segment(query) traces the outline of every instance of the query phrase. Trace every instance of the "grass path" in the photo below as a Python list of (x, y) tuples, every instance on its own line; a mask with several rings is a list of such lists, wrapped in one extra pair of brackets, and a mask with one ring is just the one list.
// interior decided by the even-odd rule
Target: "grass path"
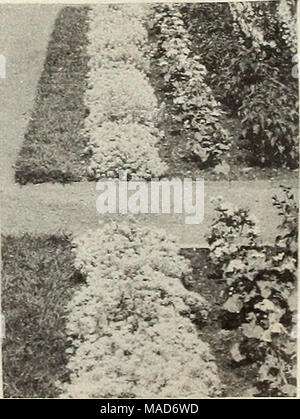
[[(96, 210), (96, 200), (99, 195), (94, 182), (81, 182), (66, 185), (56, 184), (44, 184), (20, 186), (16, 185), (5, 190), (3, 194), (1, 220), (2, 218), (2, 233), (19, 235), (25, 232), (39, 233), (72, 232), (80, 232), (90, 228), (95, 228), (110, 218), (117, 218), (121, 215), (99, 215)], [(261, 181), (205, 182), (205, 211), (204, 222), (198, 225), (185, 225), (183, 216), (179, 214), (172, 215), (159, 215), (149, 214), (136, 216), (139, 222), (151, 224), (164, 228), (177, 237), (184, 247), (206, 247), (204, 236), (210, 226), (213, 216), (213, 206), (210, 201), (212, 197), (222, 196), (227, 200), (238, 206), (249, 207), (258, 220), (262, 231), (262, 236), (265, 243), (272, 242), (277, 233), (276, 228), (280, 221), (278, 216), (272, 205), (271, 197), (279, 190), (279, 182)], [(293, 192), (297, 198), (297, 179), (291, 180), (281, 180), (283, 184), (293, 187)]]

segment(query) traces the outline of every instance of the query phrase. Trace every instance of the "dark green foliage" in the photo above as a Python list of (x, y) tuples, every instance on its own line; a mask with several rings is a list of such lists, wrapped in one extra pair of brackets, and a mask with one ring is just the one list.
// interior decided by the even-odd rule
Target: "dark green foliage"
[(178, 6), (169, 5), (156, 5), (152, 18), (149, 23), (149, 31), (154, 38), (151, 48), (152, 62), (156, 68), (158, 75), (162, 80), (161, 90), (163, 91), (164, 100), (167, 105), (165, 111), (172, 116), (174, 129), (183, 136), (184, 145), (182, 157), (187, 160), (196, 161), (200, 168), (213, 167), (223, 161), (230, 147), (230, 135), (223, 126), (224, 114), (219, 104), (215, 99), (210, 88), (205, 82), (206, 68), (191, 48), (192, 43)]
[(20, 237), (10, 236), (2, 238), (2, 311), (5, 316), (6, 328), (6, 335), (3, 341), (3, 369), (4, 397), (23, 398), (36, 397), (47, 398), (56, 397), (58, 393), (55, 383), (58, 380), (67, 380), (66, 361), (66, 351), (68, 344), (66, 340), (64, 311), (67, 303), (73, 295), (74, 288), (79, 281), (74, 270), (70, 241), (64, 236), (43, 236), (37, 237), (26, 235)]
[(245, 392), (255, 384), (256, 376), (256, 372), (251, 365), (240, 366), (237, 368), (231, 357), (230, 351), (232, 344), (240, 338), (238, 330), (224, 330), (222, 327), (222, 318), (220, 318), (220, 310), (223, 299), (219, 289), (222, 287), (222, 282), (216, 277), (215, 264), (211, 262), (208, 249), (193, 248), (195, 249), (182, 249), (181, 254), (189, 259), (193, 270), (192, 275), (192, 282), (190, 278), (188, 286), (195, 291), (200, 293), (211, 305), (211, 311), (205, 324), (201, 326), (201, 337), (204, 341), (208, 342), (215, 357), (218, 368), (219, 376), (224, 386), (224, 392), (223, 397), (245, 397)]
[(266, 79), (255, 85), (244, 98), (238, 112), (241, 120), (242, 126), (241, 135), (246, 145), (247, 155), (248, 159), (252, 165), (282, 167), (288, 167), (294, 170), (298, 165), (298, 122), (297, 99), (297, 93), (296, 89), (290, 89), (285, 85), (266, 78)]
[(234, 106), (236, 98), (234, 94), (231, 90), (233, 86), (233, 74), (228, 77), (229, 68), (232, 64), (232, 60), (240, 53), (246, 51), (241, 51), (241, 46), (238, 38), (233, 32), (233, 19), (229, 8), (226, 3), (221, 3), (216, 5), (210, 4), (186, 4), (181, 7), (182, 14), (184, 18), (187, 27), (194, 40), (193, 44), (194, 50), (200, 57), (202, 63), (207, 69), (206, 79), (207, 83), (213, 90), (217, 99), (230, 108)]
[(298, 168), (298, 96), (297, 81), (292, 74), (292, 69), (294, 65), (293, 55), (285, 40), (281, 24), (276, 14), (276, 2), (256, 3), (253, 8), (259, 23), (264, 30), (264, 39), (274, 45), (261, 45), (257, 48), (250, 36), (246, 36), (234, 21), (228, 4), (191, 4), (182, 6), (182, 12), (194, 40), (194, 48), (208, 71), (206, 78), (207, 83), (212, 87), (217, 99), (223, 103), (231, 114), (239, 119), (241, 126), (240, 144), (245, 148), (245, 161), (249, 164), (260, 166)]
[(85, 141), (82, 130), (86, 109), (83, 102), (83, 96), (86, 86), (85, 76), (88, 70), (87, 64), (88, 58), (86, 49), (87, 43), (87, 7), (66, 7), (60, 13), (56, 21), (55, 26), (48, 48), (44, 69), (39, 82), (36, 94), (36, 103), (25, 136), (25, 140), (17, 162), (15, 176), (18, 183), (25, 184), (29, 182), (36, 183), (51, 181), (67, 182), (80, 180), (83, 176), (85, 169), (87, 156), (85, 156)]

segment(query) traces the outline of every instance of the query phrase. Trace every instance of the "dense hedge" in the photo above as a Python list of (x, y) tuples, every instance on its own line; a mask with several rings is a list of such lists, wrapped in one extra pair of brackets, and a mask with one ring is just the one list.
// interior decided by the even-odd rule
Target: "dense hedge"
[[(195, 3), (140, 5), (99, 5), (91, 7), (66, 7), (59, 14), (49, 43), (44, 69), (38, 85), (35, 104), (16, 165), (16, 181), (22, 184), (52, 181), (68, 182), (100, 178), (116, 171), (114, 160), (123, 162), (122, 147), (131, 145), (126, 136), (120, 141), (109, 133), (110, 141), (103, 137), (99, 125), (108, 123), (122, 126), (121, 132), (127, 132), (133, 127), (123, 129), (123, 125), (134, 123), (140, 124), (140, 139), (133, 135), (136, 142), (133, 150), (128, 150), (129, 162), (134, 152), (139, 163), (145, 158), (145, 163), (126, 168), (130, 176), (160, 176), (185, 171), (188, 166), (199, 169), (208, 169), (230, 161), (235, 152), (231, 144), (238, 143), (236, 149), (242, 148), (244, 164), (295, 169), (298, 165), (298, 104), (297, 81), (294, 74), (296, 45), (296, 25), (295, 0), (281, 0), (277, 2), (200, 4)], [(102, 146), (112, 158), (103, 158)], [(167, 163), (172, 166), (168, 172)]]

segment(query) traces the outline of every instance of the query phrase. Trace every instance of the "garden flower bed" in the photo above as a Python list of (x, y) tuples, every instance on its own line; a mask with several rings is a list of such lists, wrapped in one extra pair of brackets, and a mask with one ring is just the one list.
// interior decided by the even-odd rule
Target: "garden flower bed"
[[(296, 82), (287, 68), (282, 73), (275, 70), (291, 62), (294, 45), (292, 30), (292, 0), (281, 0), (278, 10), (272, 6), (255, 6), (240, 10), (228, 5), (134, 5), (100, 5), (89, 7), (67, 7), (59, 14), (49, 46), (44, 70), (37, 90), (36, 103), (16, 166), (16, 179), (18, 183), (69, 182), (115, 175), (117, 171), (127, 169), (129, 176), (141, 177), (203, 175), (210, 179), (227, 178), (234, 179), (271, 176), (278, 171), (297, 168), (297, 101)], [(272, 40), (267, 42), (260, 33), (262, 26), (261, 19), (272, 18), (272, 24), (264, 36)], [(251, 172), (251, 166), (267, 167), (267, 171)], [(211, 43), (211, 34), (215, 29), (219, 35), (213, 37), (217, 45), (216, 50)], [(210, 25), (203, 26), (205, 19), (211, 21)], [(129, 131), (133, 140), (127, 140)], [(139, 124), (134, 129), (132, 123)], [(226, 21), (221, 23), (222, 15)]]
[[(70, 240), (66, 237), (6, 237), (3, 242), (3, 309), (7, 325), (7, 338), (3, 347), (5, 374), (5, 397), (54, 397), (62, 393), (62, 397), (137, 397), (154, 396), (179, 397), (218, 395), (222, 393), (222, 385), (219, 379), (216, 365), (207, 343), (203, 342), (197, 330), (205, 323), (211, 307), (200, 294), (186, 289), (182, 282), (188, 282), (191, 272), (189, 262), (179, 254), (179, 247), (162, 232), (136, 226), (136, 225), (106, 225), (103, 231), (95, 231)], [(183, 378), (178, 387), (178, 374)]]
[(72, 372), (71, 381), (63, 386), (63, 397), (180, 397), (195, 397), (221, 394), (221, 384), (217, 375), (217, 370), (208, 346), (199, 337), (196, 326), (200, 327), (207, 317), (210, 310), (208, 303), (199, 294), (185, 289), (182, 280), (187, 281), (191, 271), (188, 263), (179, 253), (179, 247), (161, 231), (126, 223), (105, 226), (104, 230), (87, 233), (74, 241), (76, 258), (75, 265), (86, 277), (86, 284), (75, 294), (68, 307), (68, 316), (67, 333), (72, 343), (73, 350), (68, 350), (71, 354), (68, 366)]
[[(36, 115), (33, 116), (33, 122), (29, 127), (16, 169), (16, 178), (21, 184), (30, 181), (37, 183), (49, 180), (56, 181), (76, 181), (84, 179), (95, 179), (114, 172), (118, 163), (118, 170), (125, 169), (120, 164), (125, 164), (129, 175), (150, 176), (161, 176), (168, 168), (160, 159), (155, 146), (162, 134), (156, 129), (158, 108), (156, 98), (144, 71), (148, 65), (143, 48), (146, 40), (146, 31), (141, 22), (141, 18), (135, 7), (127, 6), (95, 6), (90, 10), (83, 8), (66, 8), (59, 17), (50, 43), (44, 75), (41, 79), (37, 97)], [(80, 43), (74, 54), (70, 54), (70, 46), (73, 42), (73, 34), (70, 30), (64, 38), (61, 34), (68, 30), (70, 20), (81, 18), (81, 27), (76, 26)], [(70, 104), (77, 111), (71, 115), (76, 118), (76, 132), (69, 130), (70, 119), (66, 111), (66, 106), (69, 113)], [(51, 67), (51, 57), (55, 54), (68, 57), (65, 61)], [(78, 81), (76, 90), (77, 98), (75, 103), (67, 93), (73, 94), (72, 83)], [(57, 50), (57, 37), (59, 37), (61, 51)], [(76, 161), (66, 155), (70, 151), (71, 156), (76, 154)], [(57, 106), (61, 95), (64, 102)], [(120, 28), (127, 30), (125, 38)], [(77, 72), (77, 79), (74, 80), (73, 71)], [(43, 127), (36, 129), (43, 120)], [(71, 168), (75, 161), (74, 174)], [(77, 69), (78, 61), (82, 67)], [(134, 165), (127, 165), (132, 160)], [(51, 118), (46, 120), (50, 112)], [(83, 55), (82, 60), (77, 54)], [(66, 98), (71, 102), (66, 104)], [(59, 158), (55, 159), (58, 152)]]
[(293, 333), (293, 317), (296, 311), (296, 301), (298, 208), (288, 187), (283, 189), (283, 196), (273, 198), (273, 204), (284, 217), (273, 246), (267, 248), (261, 242), (256, 222), (247, 209), (235, 208), (221, 201), (216, 205), (216, 217), (208, 237), (208, 249), (183, 249), (163, 231), (141, 226), (133, 222), (109, 223), (100, 230), (94, 230), (78, 236), (6, 237), (3, 241), (3, 310), (7, 326), (7, 336), (3, 345), (5, 397), (61, 397), (66, 398), (156, 397), (279, 396), (294, 396), (296, 387), (296, 342)]

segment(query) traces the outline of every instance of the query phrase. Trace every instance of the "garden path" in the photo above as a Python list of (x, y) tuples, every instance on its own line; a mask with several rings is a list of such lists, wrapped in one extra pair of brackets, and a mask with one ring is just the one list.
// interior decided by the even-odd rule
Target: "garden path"
[[(15, 185), (5, 188), (2, 198), (2, 234), (20, 234), (26, 232), (37, 233), (74, 232), (80, 232), (90, 228), (94, 229), (109, 218), (121, 217), (117, 215), (101, 215), (96, 212), (96, 199), (100, 193), (96, 188), (94, 182), (81, 182), (66, 185), (56, 184), (46, 184), (19, 186)], [(205, 210), (204, 221), (198, 225), (185, 225), (183, 216), (178, 214), (172, 215), (158, 215), (150, 214), (135, 216), (138, 222), (145, 223), (167, 229), (171, 233), (175, 235), (184, 247), (205, 247), (205, 235), (211, 224), (213, 216), (213, 205), (210, 201), (213, 197), (222, 196), (234, 205), (249, 207), (258, 220), (262, 233), (264, 243), (271, 243), (277, 234), (276, 227), (280, 221), (278, 216), (271, 203), (271, 198), (278, 190), (278, 182), (261, 181), (205, 182)], [(297, 196), (297, 179), (281, 182), (292, 187)]]

